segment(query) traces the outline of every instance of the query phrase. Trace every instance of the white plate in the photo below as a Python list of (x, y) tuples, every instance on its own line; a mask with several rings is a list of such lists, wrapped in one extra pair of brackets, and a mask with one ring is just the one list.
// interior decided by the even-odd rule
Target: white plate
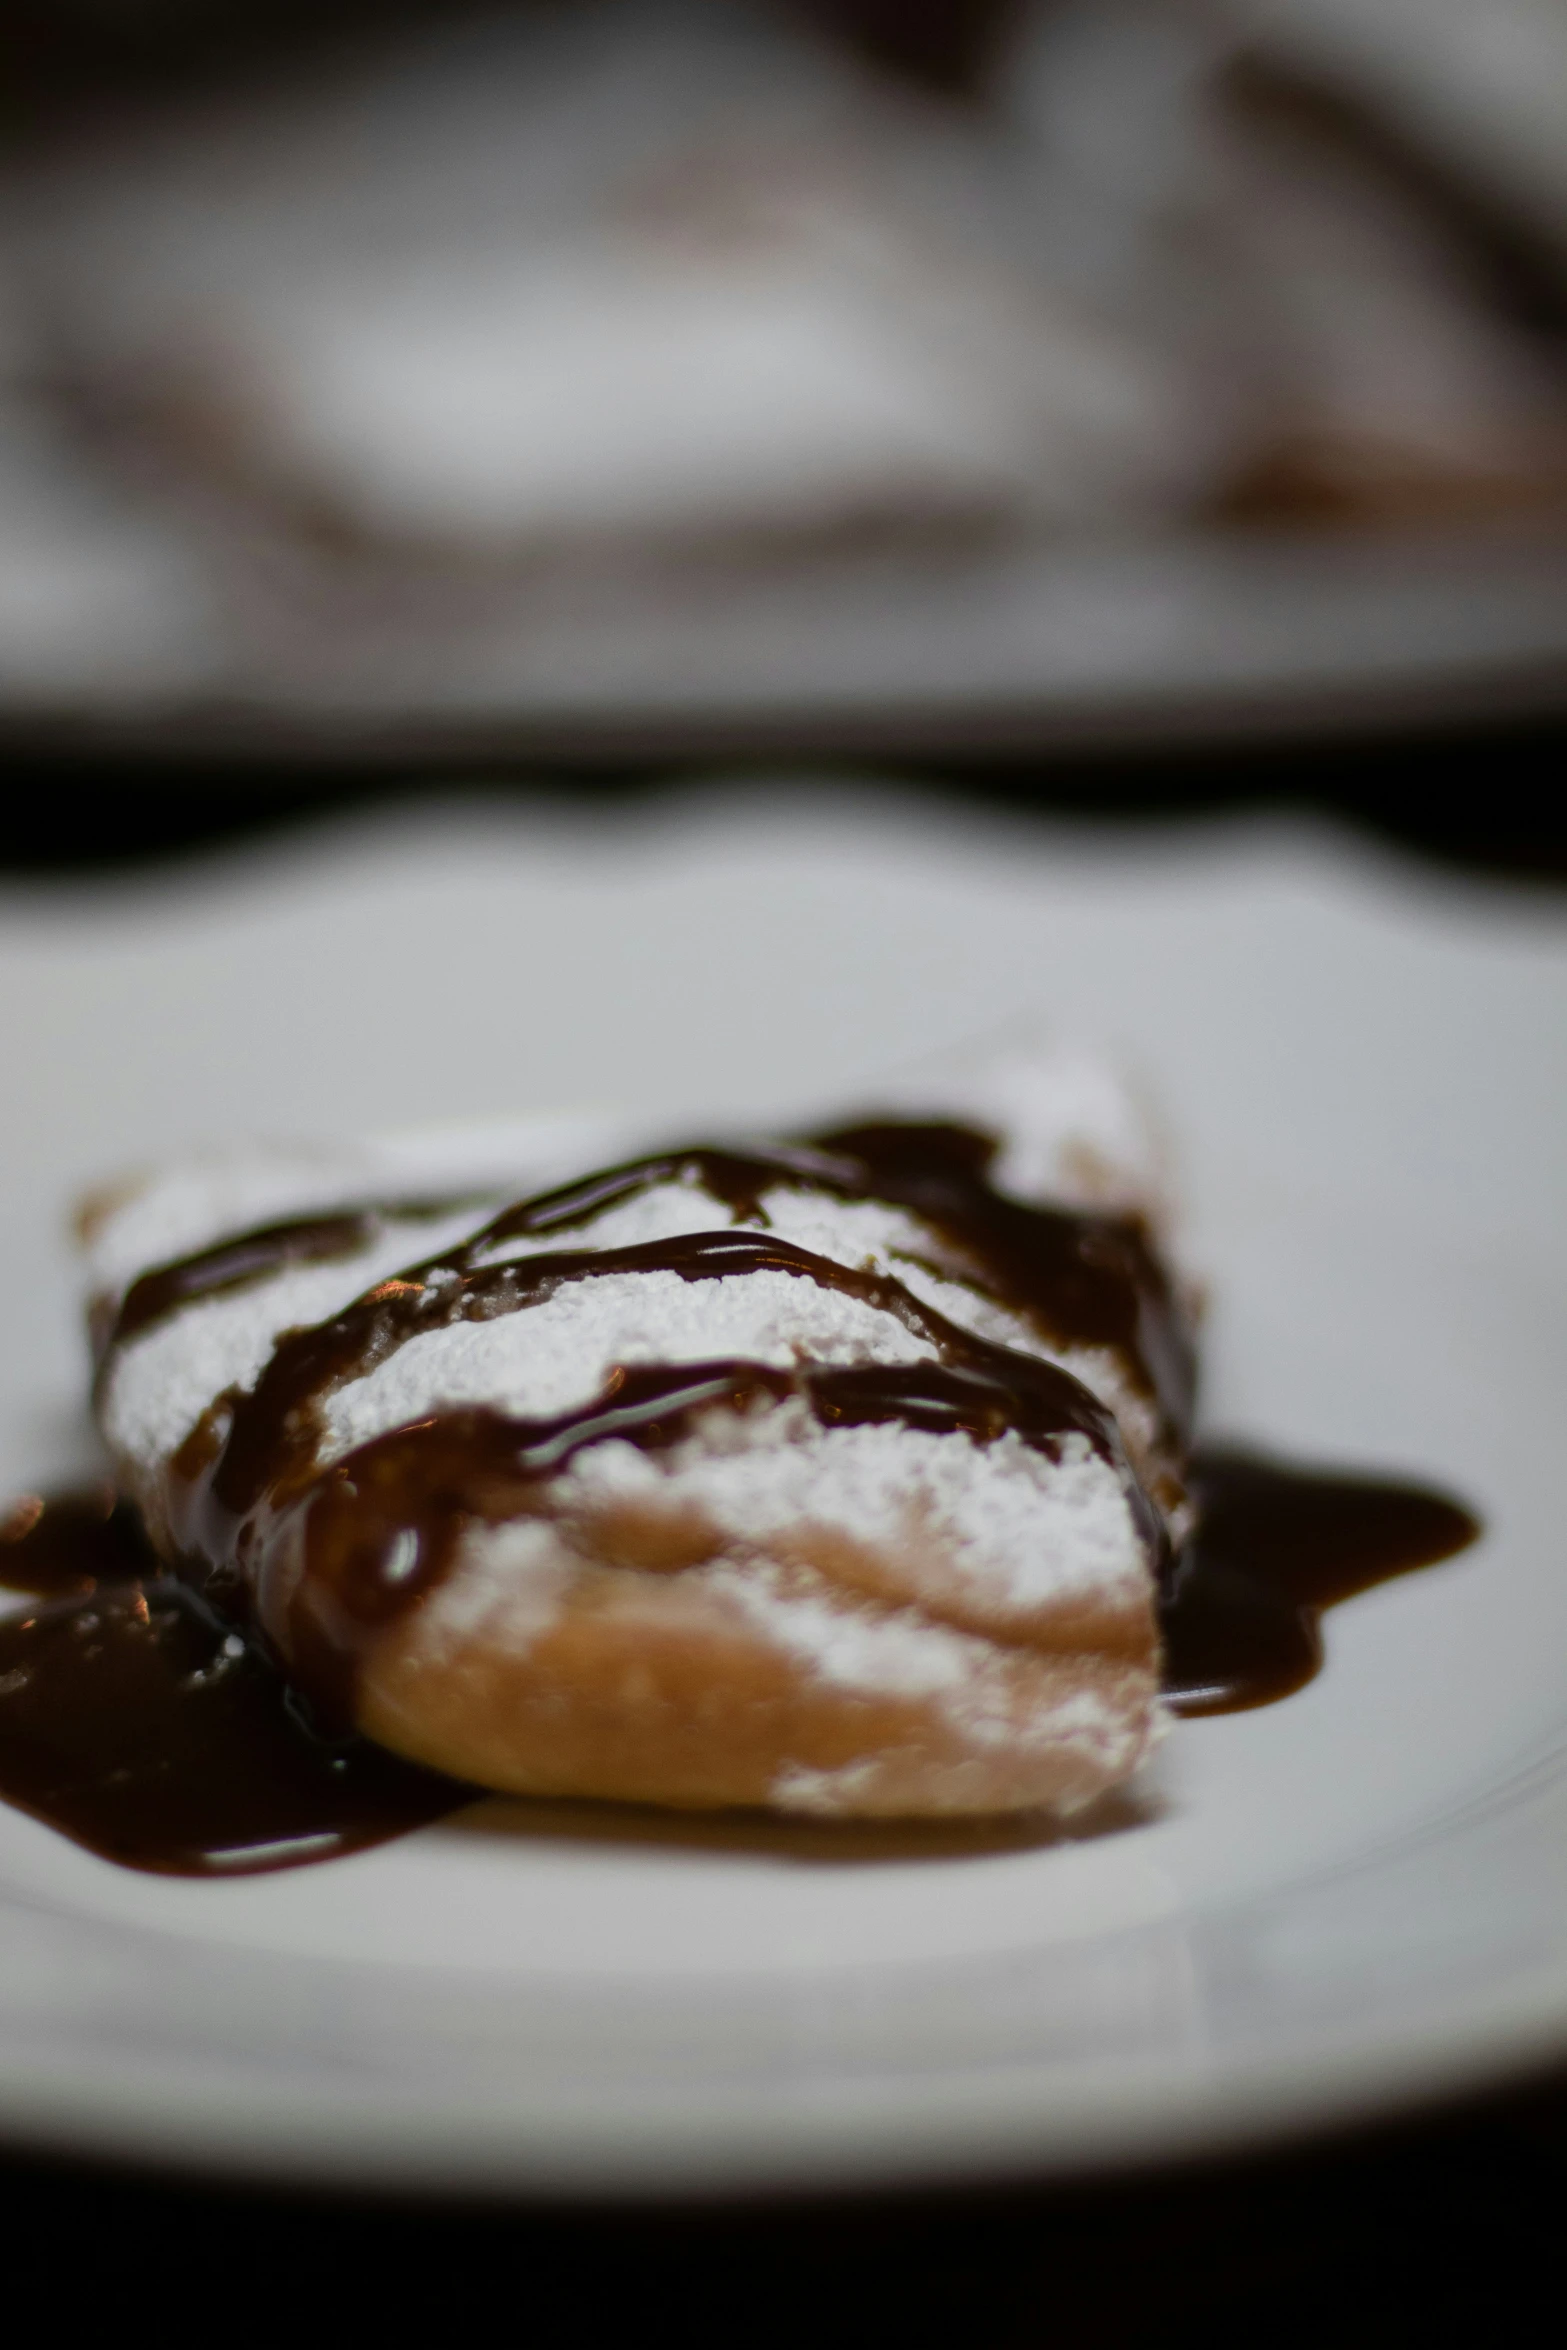
[(304, 574), (237, 585), (144, 553), (91, 583), (64, 579), (66, 553), (0, 549), (0, 721), (54, 740), (147, 754), (339, 758), (370, 765), (476, 754), (610, 760), (815, 746), (931, 757), (1012, 748), (1106, 750), (1194, 741), (1293, 738), (1444, 719), (1560, 714), (1567, 698), (1567, 533), (1550, 517), (1521, 527), (1202, 532), (1028, 540), (928, 557), (871, 549), (779, 562), (561, 579), (548, 571), (506, 584), (441, 575), (353, 596)]
[(1480, 1505), (1487, 1537), (1461, 1560), (1365, 1596), (1330, 1617), (1328, 1670), (1274, 1709), (1181, 1725), (1121, 1826), (1054, 1846), (851, 1858), (602, 1821), (592, 1835), (481, 1813), (339, 1865), (221, 1884), (119, 1872), (13, 1811), (0, 1812), (0, 2126), (15, 2138), (306, 2178), (654, 2193), (1066, 2169), (1222, 2145), (1392, 2105), (1567, 2051), (1567, 1597), (1559, 1477), (1567, 1260), (1558, 1206), (1567, 1140), (1567, 929), (1550, 906), (1420, 880), (1325, 835), (1233, 826), (1125, 849), (844, 789), (710, 798), (634, 822), (473, 806), (384, 818), (177, 878), (13, 890), (0, 919), (0, 1059), (7, 1116), (0, 1473), (18, 1485), (71, 1465), (81, 1372), (59, 1208), (75, 1182), (206, 1134), (318, 1130), (582, 1100), (738, 1114), (854, 1090), (878, 1068), (1034, 1011), (1123, 1041), (1156, 1080), (1183, 1148), (1195, 1255), (1212, 1282), (1209, 1420), (1296, 1451), (1436, 1476)]

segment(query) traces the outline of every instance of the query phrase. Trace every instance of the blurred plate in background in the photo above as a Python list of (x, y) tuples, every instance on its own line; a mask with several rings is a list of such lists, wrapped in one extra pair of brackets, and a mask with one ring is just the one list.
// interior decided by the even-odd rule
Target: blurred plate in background
[[(1268, 736), (1567, 707), (1567, 116), (1567, 22), (1554, 0), (1499, 0), (1484, 25), (1451, 0), (1214, 0), (1060, 0), (897, 14), (870, 0), (770, 9), (741, 0), (523, 0), (499, 11), (338, 25), (335, 41), (207, 60), (207, 71), (35, 106), (0, 173), (0, 722), (14, 735), (112, 748), (325, 758), (662, 756), (701, 749), (1050, 749)], [(163, 19), (166, 60), (205, 18), (200, 7)]]
[(128, 573), (113, 611), (87, 604), (80, 633), (52, 626), (47, 657), (0, 681), (0, 714), (19, 740), (110, 750), (402, 761), (418, 756), (584, 758), (795, 748), (900, 752), (1102, 748), (1296, 737), (1451, 718), (1560, 714), (1567, 705), (1567, 538), (1470, 532), (1377, 543), (1187, 538), (952, 557), (921, 572), (872, 558), (796, 564), (762, 576), (626, 583), (599, 593), (526, 588), (479, 605), (454, 589), (433, 611), (387, 615), (301, 598), (282, 613), (270, 671), (260, 651), (161, 622), (144, 578)]

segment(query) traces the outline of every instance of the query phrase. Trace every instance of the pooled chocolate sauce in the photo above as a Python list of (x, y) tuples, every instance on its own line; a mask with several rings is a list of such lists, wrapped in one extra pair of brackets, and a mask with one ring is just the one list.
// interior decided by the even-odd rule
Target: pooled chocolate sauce
[[(236, 1874), (325, 1859), (397, 1836), (453, 1810), (477, 1792), (405, 1764), (360, 1739), (327, 1744), (303, 1720), (277, 1670), (176, 1579), (162, 1574), (123, 1515), (68, 1495), (38, 1507), (26, 1532), (0, 1547), (5, 1582), (78, 1592), (0, 1624), (0, 1794), (105, 1856), (142, 1869), (194, 1875)], [(1450, 1500), (1423, 1488), (1307, 1471), (1239, 1452), (1198, 1453), (1193, 1476), (1203, 1516), (1164, 1611), (1167, 1694), (1180, 1712), (1210, 1713), (1272, 1702), (1302, 1686), (1322, 1665), (1317, 1617), (1338, 1600), (1461, 1550), (1479, 1531), (1474, 1517)], [(748, 1366), (686, 1367), (686, 1391), (625, 1397), (627, 1408), (666, 1408), (673, 1417), (720, 1399), (730, 1375), (783, 1379)], [(414, 1458), (383, 1455), (388, 1484), (395, 1489)]]
[(330, 1742), (315, 1734), (271, 1659), (211, 1612), (186, 1584), (162, 1572), (127, 1509), (108, 1510), (98, 1494), (62, 1496), (15, 1514), (0, 1548), (0, 1576), (10, 1588), (39, 1588), (43, 1603), (0, 1621), (0, 1795), (106, 1858), (147, 1871), (188, 1875), (234, 1875), (329, 1859), (403, 1834), (469, 1801), (471, 1791), (357, 1738)]
[(106, 1481), (45, 1499), (33, 1494), (17, 1502), (0, 1525), (0, 1588), (48, 1598), (86, 1597), (101, 1584), (129, 1581), (156, 1567), (135, 1512)]
[(1430, 1489), (1307, 1470), (1243, 1451), (1214, 1448), (1196, 1452), (1189, 1481), (1198, 1510), (1198, 1532), (1181, 1560), (1162, 1608), (1165, 1695), (1183, 1715), (1232, 1711), (1274, 1702), (1302, 1687), (1322, 1668), (1319, 1616), (1326, 1608), (1385, 1581), (1452, 1556), (1478, 1537), (1479, 1521), (1456, 1501)]
[[(1183, 1451), (1194, 1391), (1191, 1334), (1157, 1257), (1136, 1218), (1023, 1206), (991, 1187), (995, 1141), (958, 1125), (846, 1126), (797, 1146), (667, 1152), (506, 1208), (466, 1241), (378, 1283), (325, 1322), (283, 1332), (252, 1391), (219, 1397), (171, 1463), (171, 1511), (181, 1574), (167, 1573), (108, 1493), (22, 1505), (0, 1531), (0, 1579), (43, 1603), (0, 1624), (0, 1793), (105, 1855), (144, 1868), (202, 1875), (283, 1866), (367, 1846), (441, 1815), (472, 1793), (348, 1735), (357, 1669), (382, 1629), (442, 1580), (463, 1527), (547, 1510), (546, 1484), (584, 1447), (612, 1437), (654, 1452), (687, 1437), (700, 1413), (804, 1406), (825, 1426), (894, 1421), (987, 1444), (1008, 1431), (1054, 1458), (1069, 1438), (1084, 1439), (1119, 1470), (1162, 1574), (1168, 1694), (1188, 1712), (1261, 1703), (1297, 1687), (1319, 1668), (1316, 1614), (1341, 1597), (1463, 1547), (1476, 1523), (1454, 1504), (1419, 1490), (1313, 1475), (1230, 1453), (1197, 1458), (1198, 1537), (1171, 1563), (1160, 1517), (1127, 1468), (1114, 1416), (1079, 1380), (1039, 1356), (982, 1339), (926, 1305), (897, 1277), (844, 1266), (771, 1233), (765, 1199), (781, 1185), (904, 1207), (933, 1235), (941, 1272), (1026, 1317), (1054, 1345), (1112, 1350), (1127, 1380), (1155, 1403), (1169, 1460)], [(322, 1413), (332, 1394), (425, 1332), (541, 1305), (566, 1285), (618, 1274), (667, 1273), (692, 1283), (763, 1272), (816, 1283), (895, 1317), (936, 1356), (916, 1364), (775, 1368), (741, 1360), (621, 1367), (591, 1404), (548, 1420), (453, 1408), (376, 1438), (322, 1471)], [(143, 1275), (100, 1335), (100, 1376), (112, 1375), (116, 1351), (169, 1315), (296, 1265), (354, 1256), (390, 1217), (438, 1210), (365, 1207), (264, 1227)], [(729, 1227), (614, 1249), (546, 1246), (514, 1262), (490, 1262), (509, 1241), (569, 1239), (609, 1208), (669, 1182), (692, 1186), (730, 1214)]]

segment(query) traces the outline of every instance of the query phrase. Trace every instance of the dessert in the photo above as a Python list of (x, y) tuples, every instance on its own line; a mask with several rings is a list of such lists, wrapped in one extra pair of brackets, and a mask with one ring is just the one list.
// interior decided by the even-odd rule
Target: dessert
[(203, 1874), (328, 1856), (440, 1815), (478, 1790), (854, 1819), (1073, 1814), (1136, 1772), (1178, 1707), (1202, 1711), (1284, 1695), (1317, 1670), (1316, 1610), (1378, 1578), (1462, 1547), (1474, 1522), (1440, 1496), (1286, 1473), (1250, 1458), (1189, 1456), (1194, 1361), (1189, 1306), (1161, 1256), (1158, 1158), (1123, 1088), (1091, 1059), (1021, 1054), (880, 1102), (796, 1139), (661, 1146), (564, 1123), (389, 1140), (346, 1154), (254, 1154), (178, 1168), (85, 1208), (100, 1421), (124, 1501), (21, 1505), (0, 1532), (0, 1579), (41, 1602), (0, 1627), (0, 1792), (115, 1859)]
[(101, 1346), (97, 1408), (117, 1473), (161, 1555), (259, 1633), (322, 1718), (459, 1779), (514, 1792), (885, 1816), (1075, 1807), (1129, 1775), (1159, 1733), (1158, 1571), (1188, 1518), (1181, 1475), (1192, 1374), (1184, 1313), (1131, 1199), (1138, 1177), (1072, 1128), (1081, 1074), (1034, 1070), (1024, 1120), (1009, 1133), (943, 1118), (943, 1102), (785, 1142), (669, 1148), (500, 1202), (324, 1204), (145, 1266), (148, 1233), (177, 1210), (167, 1185), (99, 1214), (92, 1242)]

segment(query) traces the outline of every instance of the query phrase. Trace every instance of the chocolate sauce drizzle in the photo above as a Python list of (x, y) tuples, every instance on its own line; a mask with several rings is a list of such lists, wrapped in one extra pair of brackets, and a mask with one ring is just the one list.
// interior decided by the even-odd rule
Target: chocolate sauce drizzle
[[(283, 1340), (252, 1394), (231, 1406), (226, 1437), (211, 1458), (199, 1433), (178, 1525), (184, 1547), (213, 1566), (208, 1585), (217, 1597), (249, 1591), (256, 1614), (315, 1701), (340, 1718), (352, 1717), (355, 1669), (389, 1615), (413, 1605), (447, 1569), (465, 1516), (496, 1522), (527, 1507), (527, 1492), (604, 1434), (658, 1450), (689, 1430), (693, 1373), (707, 1409), (719, 1400), (754, 1407), (794, 1392), (826, 1424), (893, 1420), (962, 1430), (983, 1443), (1011, 1428), (1029, 1445), (1055, 1456), (1065, 1435), (1079, 1432), (1121, 1473), (1156, 1556), (1163, 1528), (1126, 1464), (1115, 1419), (1082, 1384), (1054, 1364), (977, 1338), (918, 1301), (896, 1278), (845, 1268), (785, 1240), (734, 1230), (595, 1252), (547, 1252), (518, 1263), (386, 1284), (334, 1321)], [(805, 1371), (785, 1381), (755, 1363), (619, 1369), (605, 1394), (556, 1420), (523, 1420), (491, 1412), (444, 1413), (421, 1428), (380, 1437), (349, 1455), (324, 1481), (316, 1466), (315, 1416), (324, 1397), (421, 1329), (521, 1310), (578, 1281), (624, 1273), (669, 1272), (690, 1283), (766, 1270), (809, 1281), (883, 1309), (941, 1352), (938, 1364)], [(359, 1505), (369, 1484), (397, 1500), (380, 1522)], [(395, 1585), (380, 1567), (378, 1545), (391, 1542), (400, 1557)], [(301, 1575), (296, 1570), (296, 1505), (305, 1503)], [(341, 1514), (329, 1507), (336, 1490), (357, 1497)], [(417, 1565), (407, 1564), (408, 1536), (417, 1544)]]
[(1062, 1345), (1114, 1348), (1132, 1374), (1157, 1400), (1170, 1433), (1182, 1443), (1189, 1441), (1197, 1382), (1193, 1333), (1140, 1217), (1036, 1206), (1012, 1200), (992, 1186), (989, 1174), (1000, 1147), (992, 1137), (957, 1125), (885, 1123), (847, 1127), (817, 1137), (819, 1147), (854, 1164), (856, 1189), (840, 1196), (871, 1197), (908, 1208), (977, 1268), (979, 1285), (998, 1301), (1032, 1320), (1044, 1338)]
[[(323, 1409), (332, 1395), (426, 1332), (522, 1312), (575, 1283), (619, 1275), (671, 1274), (688, 1283), (768, 1272), (807, 1281), (889, 1314), (935, 1352), (937, 1363), (840, 1375), (817, 1369), (789, 1386), (821, 1420), (891, 1419), (960, 1429), (983, 1443), (1008, 1430), (1051, 1456), (1076, 1432), (1118, 1469), (1155, 1561), (1164, 1558), (1163, 1520), (1127, 1466), (1115, 1418), (1079, 1380), (1042, 1358), (980, 1338), (923, 1303), (896, 1276), (844, 1266), (770, 1232), (765, 1197), (780, 1186), (806, 1186), (846, 1201), (877, 1200), (911, 1209), (953, 1260), (937, 1269), (1031, 1319), (1054, 1344), (1115, 1350), (1129, 1380), (1155, 1400), (1175, 1458), (1192, 1401), (1191, 1343), (1159, 1262), (1135, 1219), (1024, 1207), (990, 1187), (994, 1140), (958, 1126), (884, 1125), (844, 1129), (800, 1146), (664, 1152), (507, 1207), (464, 1241), (374, 1285), (334, 1317), (282, 1335), (253, 1390), (218, 1398), (173, 1460), (171, 1514), (179, 1557), (214, 1607), (258, 1623), (327, 1721), (352, 1720), (355, 1671), (393, 1614), (416, 1604), (449, 1567), (461, 1524), (527, 1510), (529, 1490), (603, 1432), (608, 1396), (557, 1422), (515, 1421), (493, 1413), (442, 1414), (430, 1432), (377, 1439), (324, 1478), (319, 1463)], [(105, 1363), (168, 1302), (253, 1278), (256, 1265), (315, 1260), (344, 1246), (344, 1216), (266, 1228), (144, 1277), (110, 1341)], [(515, 1261), (491, 1261), (512, 1242), (572, 1237), (613, 1207), (669, 1183), (695, 1188), (736, 1219), (728, 1227), (620, 1248), (546, 1247)], [(616, 1435), (653, 1448), (685, 1430), (689, 1413), (651, 1389), (645, 1405), (614, 1402)], [(763, 1365), (718, 1367), (751, 1408), (782, 1393)], [(387, 1508), (335, 1507), (332, 1497), (370, 1482)], [(690, 1386), (691, 1366), (678, 1366), (670, 1398)]]
[[(789, 1184), (905, 1207), (937, 1238), (939, 1272), (1027, 1317), (1054, 1346), (1109, 1349), (1155, 1407), (1172, 1459), (1185, 1450), (1194, 1388), (1191, 1334), (1145, 1231), (1135, 1218), (1023, 1206), (991, 1187), (994, 1140), (956, 1125), (847, 1126), (798, 1146), (666, 1152), (507, 1207), (461, 1244), (380, 1282), (326, 1322), (283, 1334), (253, 1390), (219, 1398), (174, 1461), (176, 1572), (168, 1571), (110, 1495), (26, 1505), (0, 1533), (0, 1579), (47, 1602), (0, 1625), (0, 1792), (112, 1859), (182, 1873), (227, 1873), (331, 1856), (435, 1818), (471, 1793), (347, 1735), (358, 1665), (384, 1626), (427, 1594), (449, 1569), (462, 1527), (538, 1512), (546, 1484), (584, 1447), (613, 1437), (655, 1452), (685, 1438), (701, 1414), (803, 1404), (825, 1426), (894, 1421), (987, 1444), (1008, 1431), (1051, 1456), (1077, 1435), (1118, 1468), (1162, 1575), (1170, 1693), (1185, 1711), (1267, 1702), (1317, 1670), (1316, 1610), (1368, 1583), (1459, 1549), (1477, 1530), (1464, 1511), (1432, 1494), (1301, 1475), (1227, 1455), (1197, 1467), (1201, 1532), (1180, 1563), (1169, 1560), (1161, 1519), (1127, 1466), (1113, 1415), (1060, 1366), (978, 1337), (924, 1304), (896, 1277), (843, 1266), (769, 1232), (766, 1195)], [(422, 1332), (525, 1310), (583, 1279), (661, 1271), (691, 1282), (766, 1271), (825, 1286), (897, 1318), (938, 1357), (915, 1365), (777, 1368), (740, 1360), (620, 1367), (592, 1403), (549, 1420), (453, 1409), (377, 1438), (323, 1472), (318, 1465), (323, 1405)], [(100, 1377), (122, 1347), (188, 1303), (365, 1248), (390, 1216), (441, 1212), (429, 1206), (350, 1208), (264, 1227), (143, 1275), (100, 1336)], [(487, 1262), (511, 1240), (568, 1238), (609, 1208), (671, 1181), (695, 1186), (730, 1212), (729, 1228), (611, 1250), (547, 1246), (515, 1262)]]
[(210, 1247), (145, 1271), (132, 1283), (117, 1306), (111, 1301), (95, 1314), (95, 1351), (101, 1359), (194, 1304), (264, 1282), (290, 1266), (346, 1260), (371, 1245), (389, 1222), (424, 1221), (482, 1202), (459, 1198), (359, 1204), (266, 1225), (223, 1239)]

